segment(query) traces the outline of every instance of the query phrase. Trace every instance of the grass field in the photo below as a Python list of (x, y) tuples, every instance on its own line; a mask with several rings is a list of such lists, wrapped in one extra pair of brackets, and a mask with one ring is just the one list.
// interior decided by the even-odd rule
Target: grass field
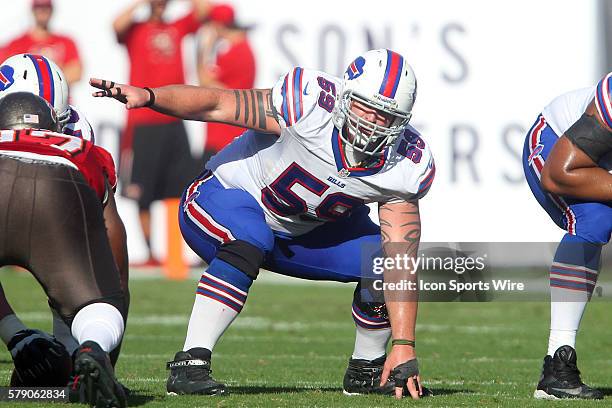
[[(536, 401), (531, 398), (539, 373), (547, 339), (548, 303), (424, 303), (420, 306), (418, 332), (418, 353), (424, 382), (437, 396), (419, 401), (399, 401), (379, 396), (345, 397), (341, 390), (342, 377), (352, 348), (354, 327), (349, 313), (353, 287), (347, 285), (308, 284), (300, 285), (272, 283), (269, 278), (255, 283), (243, 312), (218, 345), (213, 358), (214, 376), (230, 385), (231, 395), (226, 397), (169, 397), (165, 395), (166, 363), (182, 345), (194, 295), (195, 281), (173, 282), (160, 279), (136, 279), (131, 282), (132, 305), (123, 348), (117, 371), (118, 378), (134, 391), (129, 401), (130, 406), (157, 407), (331, 407), (363, 407), (412, 405), (423, 407), (514, 407), (611, 406), (612, 399), (612, 360), (608, 352), (612, 349), (610, 329), (612, 303), (600, 302), (591, 303), (584, 319), (579, 341), (579, 365), (587, 382), (605, 391), (607, 400), (592, 402), (558, 402)], [(0, 276), (12, 302), (26, 323), (48, 331), (50, 324), (43, 294), (28, 274), (5, 271)], [(0, 384), (7, 384), (12, 366), (10, 355), (4, 350), (0, 355)], [(19, 403), (19, 408), (43, 405)]]

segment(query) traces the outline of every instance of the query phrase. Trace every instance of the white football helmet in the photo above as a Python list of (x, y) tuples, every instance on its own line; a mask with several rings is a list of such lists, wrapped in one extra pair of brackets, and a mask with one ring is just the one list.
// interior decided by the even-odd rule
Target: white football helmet
[[(357, 151), (369, 155), (380, 155), (386, 146), (391, 145), (399, 135), (403, 132), (411, 117), (411, 111), (416, 98), (417, 85), (415, 76), (411, 67), (401, 55), (386, 49), (378, 49), (369, 51), (355, 59), (349, 66), (345, 72), (341, 88), (338, 93), (333, 113), (334, 125), (340, 130), (341, 140)], [(359, 116), (350, 109), (354, 100), (377, 110), (385, 115), (391, 116), (391, 124), (387, 127), (378, 125)], [(343, 131), (343, 126), (347, 126), (347, 132)]]
[(44, 56), (31, 54), (18, 54), (10, 57), (0, 64), (0, 99), (3, 95), (15, 92), (28, 92), (33, 93), (48, 101), (55, 111), (58, 117), (61, 129), (70, 118), (70, 108), (68, 102), (68, 85), (65, 77), (61, 69), (52, 61)]

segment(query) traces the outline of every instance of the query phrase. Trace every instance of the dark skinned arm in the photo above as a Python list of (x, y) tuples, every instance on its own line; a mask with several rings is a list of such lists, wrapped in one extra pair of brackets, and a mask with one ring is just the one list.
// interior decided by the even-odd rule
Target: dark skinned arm
[[(612, 175), (607, 170), (600, 167), (585, 153), (564, 135), (558, 140), (547, 159), (542, 172), (541, 183), (544, 190), (559, 195), (590, 201), (608, 202), (612, 200)], [(586, 114), (595, 116), (602, 126), (609, 130), (612, 138), (612, 129), (607, 128), (598, 113), (593, 102), (587, 108)]]

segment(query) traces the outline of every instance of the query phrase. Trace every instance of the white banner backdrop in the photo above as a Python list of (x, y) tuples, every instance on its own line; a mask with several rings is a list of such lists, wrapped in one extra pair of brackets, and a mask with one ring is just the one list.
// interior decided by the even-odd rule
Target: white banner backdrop
[[(535, 201), (523, 179), (520, 155), (525, 134), (543, 107), (554, 97), (569, 90), (594, 84), (602, 73), (597, 70), (599, 54), (597, 0), (482, 1), (466, 0), (397, 1), (392, 0), (315, 1), (233, 1), (240, 23), (255, 25), (250, 34), (258, 62), (257, 87), (270, 87), (283, 72), (295, 65), (326, 70), (337, 75), (359, 53), (369, 48), (386, 47), (402, 53), (414, 67), (420, 87), (412, 121), (431, 145), (436, 159), (437, 173), (431, 192), (422, 202), (423, 239), (429, 241), (554, 241), (562, 235)], [(123, 47), (117, 44), (112, 29), (113, 18), (132, 2), (113, 0), (55, 0), (54, 30), (71, 36), (76, 40), (84, 65), (83, 81), (73, 88), (73, 103), (84, 111), (93, 125), (100, 143), (116, 155), (119, 131), (123, 124), (125, 114), (120, 104), (91, 98), (87, 79), (93, 76), (125, 82), (128, 72), (127, 55)], [(29, 0), (22, 0), (2, 12), (0, 43), (5, 43), (28, 27), (31, 21)], [(127, 223), (132, 260), (146, 258), (134, 206), (121, 200), (121, 212)], [(193, 40), (186, 40), (184, 52), (188, 82), (194, 83), (195, 48)], [(189, 126), (194, 152), (200, 151), (204, 133), (201, 124), (192, 122)], [(174, 17), (185, 13), (191, 2), (184, 0), (172, 0), (168, 15)]]

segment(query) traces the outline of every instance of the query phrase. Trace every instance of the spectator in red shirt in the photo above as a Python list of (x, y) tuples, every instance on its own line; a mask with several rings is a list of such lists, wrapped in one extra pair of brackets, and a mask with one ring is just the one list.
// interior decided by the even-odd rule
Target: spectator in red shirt
[(35, 24), (32, 28), (0, 49), (0, 61), (3, 61), (12, 55), (24, 53), (37, 54), (43, 55), (56, 63), (63, 71), (69, 85), (73, 84), (81, 79), (82, 67), (77, 48), (73, 40), (68, 37), (54, 33), (49, 30), (49, 25), (53, 12), (53, 5), (52, 0), (32, 0), (32, 12)]
[[(140, 224), (150, 250), (151, 225), (149, 208), (152, 202), (156, 200), (179, 197), (183, 189), (194, 176), (197, 169), (191, 154), (188, 138), (183, 122), (172, 117), (161, 114), (149, 109), (128, 110), (127, 125), (122, 138), (120, 173), (122, 180), (122, 195), (138, 201)], [(155, 87), (171, 84), (185, 83), (184, 78), (181, 43), (185, 36), (197, 31), (208, 12), (209, 6), (207, 0), (192, 0), (192, 9), (189, 14), (170, 23), (163, 19), (168, 0), (138, 0), (115, 19), (113, 26), (119, 42), (126, 46), (130, 62), (130, 83)], [(150, 17), (145, 21), (139, 22), (134, 21), (135, 12), (142, 5), (150, 5)], [(157, 261), (151, 255), (147, 265), (158, 265)]]
[[(210, 8), (207, 19), (207, 23), (201, 34), (202, 44), (200, 51), (198, 73), (201, 86), (235, 89), (253, 89), (256, 71), (255, 57), (249, 42), (247, 33), (250, 27), (237, 25), (234, 10), (229, 4), (217, 4)], [(218, 123), (207, 123), (206, 142), (203, 158), (205, 162), (243, 132), (244, 128)]]

